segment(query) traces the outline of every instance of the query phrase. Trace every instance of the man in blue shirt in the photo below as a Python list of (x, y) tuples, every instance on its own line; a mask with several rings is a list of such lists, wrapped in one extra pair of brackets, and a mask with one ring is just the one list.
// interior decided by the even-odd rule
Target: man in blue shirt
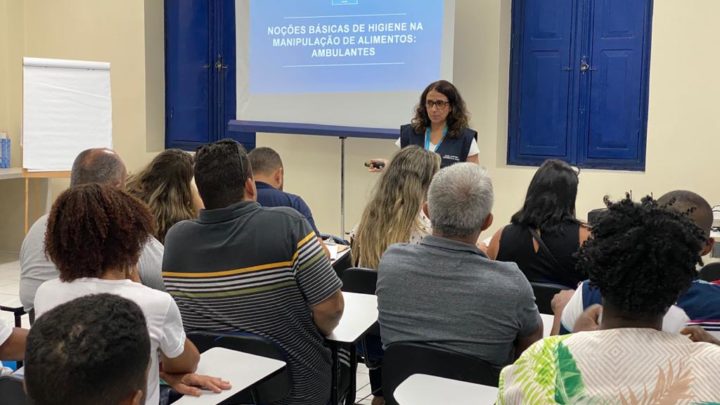
[(257, 202), (264, 207), (289, 207), (293, 208), (302, 214), (310, 224), (317, 236), (321, 236), (314, 221), (311, 210), (300, 196), (283, 191), (284, 175), (284, 170), (281, 158), (276, 151), (268, 147), (260, 147), (254, 149), (249, 153), (249, 157), (257, 189)]

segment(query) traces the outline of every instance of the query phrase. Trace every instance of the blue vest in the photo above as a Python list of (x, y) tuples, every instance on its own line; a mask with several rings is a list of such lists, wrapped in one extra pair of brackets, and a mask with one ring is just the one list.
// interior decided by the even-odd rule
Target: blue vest
[[(477, 132), (466, 127), (462, 132), (461, 136), (457, 138), (445, 137), (445, 138), (435, 152), (441, 156), (441, 168), (460, 162), (466, 162), (473, 139), (477, 138)], [(424, 134), (417, 134), (410, 124), (401, 126), (400, 131), (401, 148), (411, 145), (416, 145), (424, 149), (424, 144), (425, 138)]]

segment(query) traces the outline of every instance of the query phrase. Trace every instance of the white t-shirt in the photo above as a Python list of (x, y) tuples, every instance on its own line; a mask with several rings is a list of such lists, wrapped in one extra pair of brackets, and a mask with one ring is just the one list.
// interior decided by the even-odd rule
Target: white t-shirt
[(51, 280), (44, 283), (38, 288), (35, 298), (35, 309), (37, 318), (57, 306), (80, 297), (93, 294), (108, 293), (115, 294), (130, 300), (139, 305), (145, 316), (151, 343), (151, 367), (149, 371), (146, 398), (146, 405), (157, 405), (159, 401), (159, 388), (158, 349), (169, 358), (175, 358), (183, 353), (186, 338), (179, 309), (171, 296), (167, 293), (159, 291), (129, 280), (105, 280), (94, 278), (83, 278), (68, 282), (62, 282), (58, 279)]
[[(584, 313), (583, 302), (583, 288), (581, 283), (563, 310), (561, 320), (562, 325), (567, 331), (572, 332), (576, 321)], [(684, 310), (673, 304), (665, 315), (663, 319), (662, 331), (670, 333), (679, 333), (690, 319), (687, 315)]]
[[(475, 139), (473, 137), (471, 144), (468, 154), (468, 157), (474, 156), (479, 154), (479, 148)], [(433, 152), (437, 149), (437, 145), (430, 142), (429, 146), (430, 146), (429, 150)], [(399, 148), (401, 147), (401, 140), (399, 137), (394, 144)]]

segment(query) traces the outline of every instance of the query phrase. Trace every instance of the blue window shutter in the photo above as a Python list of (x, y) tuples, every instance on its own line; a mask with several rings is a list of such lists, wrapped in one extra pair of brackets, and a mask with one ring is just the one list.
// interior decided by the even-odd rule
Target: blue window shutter
[(508, 152), (509, 162), (517, 164), (536, 164), (550, 157), (573, 160), (574, 156), (574, 141), (571, 134), (572, 111), (571, 106), (573, 73), (573, 0), (524, 1), (516, 0), (513, 11), (513, 49), (512, 82), (510, 106), (510, 132)]
[(217, 7), (221, 13), (219, 32), (220, 36), (217, 47), (223, 56), (223, 63), (225, 67), (222, 72), (218, 105), (222, 106), (221, 110), (218, 114), (221, 120), (219, 131), (221, 138), (231, 137), (228, 128), (228, 121), (236, 119), (236, 32), (235, 1), (218, 0)]
[(634, 169), (644, 169), (648, 90), (650, 35), (652, 8), (652, 0), (595, 0), (591, 11), (592, 27), (588, 62), (589, 70), (584, 74), (589, 75), (588, 119), (586, 129), (580, 133), (579, 164), (585, 166), (598, 166)]
[(229, 136), (228, 122), (236, 117), (236, 73), (235, 2), (226, 0), (165, 0), (166, 109), (166, 147), (177, 147), (191, 150), (202, 144)]
[(211, 79), (213, 60), (210, 48), (211, 27), (210, 22), (210, 7), (208, 1), (185, 0), (165, 0), (165, 28), (166, 42), (165, 46), (166, 64), (166, 147), (178, 147), (189, 149), (209, 141), (211, 134)]

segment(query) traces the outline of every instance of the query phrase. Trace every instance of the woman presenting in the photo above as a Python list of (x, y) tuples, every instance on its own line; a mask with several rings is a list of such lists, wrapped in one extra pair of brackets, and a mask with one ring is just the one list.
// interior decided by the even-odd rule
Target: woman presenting
[[(429, 84), (421, 95), (420, 101), (415, 110), (415, 115), (410, 124), (402, 125), (400, 131), (400, 137), (396, 142), (397, 146), (403, 148), (409, 145), (417, 145), (425, 149), (439, 154), (441, 158), (441, 168), (460, 162), (468, 162), (479, 163), (478, 158), (479, 149), (476, 142), (477, 132), (468, 127), (468, 114), (465, 103), (455, 86), (447, 81), (441, 80)], [(370, 167), (370, 171), (381, 171), (388, 162), (384, 159), (373, 159), (365, 165)]]

